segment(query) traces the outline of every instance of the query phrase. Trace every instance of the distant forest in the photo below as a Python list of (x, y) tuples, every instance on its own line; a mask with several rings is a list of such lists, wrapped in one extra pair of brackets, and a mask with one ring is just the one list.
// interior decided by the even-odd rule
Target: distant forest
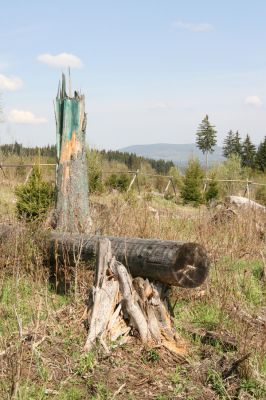
[[(168, 174), (171, 167), (174, 167), (174, 163), (171, 161), (166, 161), (161, 159), (157, 160), (152, 159), (140, 156), (138, 156), (134, 153), (123, 152), (117, 151), (107, 150), (91, 150), (98, 152), (101, 156), (103, 160), (112, 161), (117, 161), (123, 163), (127, 166), (129, 170), (135, 170), (141, 168), (141, 164), (145, 162), (149, 163), (154, 170), (159, 174), (163, 175)], [(56, 159), (56, 145), (51, 145), (40, 147), (26, 147), (16, 142), (13, 144), (5, 144), (0, 146), (0, 153), (4, 156), (15, 155), (21, 157), (33, 157), (39, 155), (43, 157), (50, 157)]]

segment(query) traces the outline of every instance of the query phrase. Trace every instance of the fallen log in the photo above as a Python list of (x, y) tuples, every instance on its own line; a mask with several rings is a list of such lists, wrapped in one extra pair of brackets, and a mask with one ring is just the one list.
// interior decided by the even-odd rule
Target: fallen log
[(239, 196), (235, 196), (231, 195), (231, 196), (226, 197), (226, 203), (232, 204), (238, 206), (236, 207), (250, 208), (256, 210), (260, 210), (266, 212), (266, 207), (254, 201), (244, 197)]
[[(111, 241), (112, 254), (120, 262), (125, 265), (133, 277), (141, 277), (167, 284), (187, 288), (193, 288), (201, 285), (205, 280), (208, 275), (210, 262), (206, 250), (200, 244), (187, 242), (153, 239), (128, 238), (118, 237), (105, 237)], [(47, 231), (46, 233), (41, 231), (42, 237), (42, 241), (41, 245), (44, 253), (48, 253), (48, 263), (53, 274), (58, 274), (63, 267), (76, 267), (82, 261), (85, 265), (92, 264), (97, 254), (98, 241), (104, 236), (93, 236), (54, 232)], [(8, 235), (14, 236), (14, 229), (18, 235), (25, 236), (27, 228), (16, 226), (0, 224), (0, 243), (8, 241)], [(64, 272), (60, 277), (64, 280)], [(38, 241), (38, 234), (36, 237), (36, 244)]]
[[(165, 240), (115, 237), (105, 237), (111, 241), (112, 253), (117, 260), (126, 266), (133, 277), (141, 277), (151, 279), (166, 284), (188, 288), (193, 288), (202, 284), (205, 280), (208, 274), (210, 262), (204, 247), (197, 243), (181, 242)], [(58, 264), (70, 266), (75, 266), (78, 260), (87, 263), (95, 257), (99, 240), (105, 238), (101, 236), (75, 235), (54, 232), (49, 235), (50, 253), (50, 263), (53, 265)]]

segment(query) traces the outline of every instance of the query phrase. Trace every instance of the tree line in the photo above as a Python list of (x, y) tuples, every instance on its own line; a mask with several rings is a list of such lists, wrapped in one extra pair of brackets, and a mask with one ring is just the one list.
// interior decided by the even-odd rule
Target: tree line
[[(223, 145), (223, 155), (225, 158), (229, 158), (234, 155), (237, 155), (241, 161), (242, 167), (248, 167), (252, 169), (256, 169), (263, 172), (266, 172), (266, 135), (263, 141), (259, 144), (258, 148), (253, 144), (248, 133), (243, 141), (241, 138), (238, 131), (234, 132), (230, 129), (225, 139)], [(196, 142), (197, 146), (206, 156), (206, 170), (208, 167), (208, 154), (214, 151), (217, 140), (215, 125), (214, 127), (210, 122), (207, 114), (199, 126), (196, 135)]]
[(227, 135), (224, 141), (223, 152), (224, 157), (229, 158), (233, 155), (239, 156), (241, 163), (243, 167), (247, 167), (265, 172), (266, 170), (266, 135), (263, 141), (259, 144), (258, 148), (253, 144), (249, 135), (247, 134), (244, 140), (242, 140), (237, 130), (234, 134), (234, 131), (230, 130)]
[[(163, 175), (167, 175), (172, 166), (173, 168), (175, 164), (171, 161), (166, 161), (161, 159), (157, 160), (152, 159), (140, 156), (138, 156), (134, 153), (123, 152), (110, 150), (93, 150), (99, 154), (103, 160), (110, 161), (115, 161), (123, 163), (127, 166), (129, 170), (134, 170), (141, 169), (141, 165), (144, 163), (149, 163), (154, 170), (159, 174)], [(13, 144), (5, 144), (0, 146), (0, 152), (5, 156), (11, 155), (15, 155), (22, 158), (25, 157), (32, 157), (40, 155), (40, 156), (52, 158), (52, 159), (56, 160), (56, 145), (50, 145), (39, 147), (26, 147), (16, 142)]]
[(0, 146), (0, 153), (5, 156), (14, 155), (15, 155), (22, 158), (25, 157), (32, 157), (40, 155), (40, 156), (47, 157), (55, 158), (56, 156), (56, 146), (54, 145), (50, 145), (39, 147), (38, 146), (32, 147), (26, 147), (19, 143), (15, 141), (13, 144), (4, 144)]
[(129, 170), (134, 170), (141, 169), (141, 165), (146, 162), (150, 164), (153, 169), (159, 174), (165, 175), (168, 174), (171, 167), (174, 167), (174, 163), (171, 161), (166, 161), (161, 159), (157, 160), (152, 159), (141, 156), (138, 156), (134, 153), (123, 152), (110, 150), (102, 150), (98, 152), (104, 160), (111, 161), (117, 161), (123, 163), (127, 166)]

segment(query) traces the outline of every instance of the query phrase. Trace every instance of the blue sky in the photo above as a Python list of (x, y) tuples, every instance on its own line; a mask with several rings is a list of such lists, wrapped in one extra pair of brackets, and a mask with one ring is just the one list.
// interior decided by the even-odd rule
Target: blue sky
[(93, 147), (114, 149), (133, 144), (156, 143), (191, 143), (195, 141), (195, 133), (198, 125), (207, 112), (217, 129), (218, 143), (221, 144), (229, 129), (238, 130), (243, 137), (249, 133), (255, 143), (259, 143), (266, 134), (266, 0), (209, 1), (205, 0), (125, 0), (71, 1), (67, 0), (25, 1), (12, 0), (1, 4), (0, 47), (0, 86), (5, 122), (0, 125), (0, 143), (18, 141), (31, 146), (55, 143), (55, 127), (53, 105), (61, 72), (71, 65), (72, 83), (73, 88), (80, 89), (86, 94), (86, 108), (88, 116), (87, 140)]

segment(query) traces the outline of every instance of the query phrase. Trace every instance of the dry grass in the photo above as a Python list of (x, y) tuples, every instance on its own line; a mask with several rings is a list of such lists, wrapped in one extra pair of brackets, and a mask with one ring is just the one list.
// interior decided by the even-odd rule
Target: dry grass
[[(140, 198), (135, 195), (110, 194), (102, 197), (92, 195), (91, 204), (94, 232), (117, 236), (154, 237), (173, 240), (196, 241), (202, 244), (208, 249), (212, 262), (210, 277), (202, 287), (194, 290), (177, 288), (172, 289), (172, 302), (175, 306), (175, 321), (177, 329), (190, 343), (190, 353), (185, 362), (177, 359), (160, 348), (146, 349), (134, 340), (123, 349), (114, 348), (111, 357), (107, 358), (97, 350), (85, 357), (81, 352), (87, 334), (82, 322), (85, 299), (91, 280), (80, 275), (75, 295), (66, 297), (55, 294), (49, 287), (47, 272), (44, 268), (41, 253), (36, 246), (36, 227), (32, 226), (2, 244), (0, 255), (0, 302), (1, 308), (0, 337), (0, 398), (29, 399), (56, 399), (60, 400), (91, 399), (155, 399), (159, 400), (180, 399), (262, 399), (266, 396), (263, 381), (266, 376), (266, 349), (265, 326), (262, 321), (266, 319), (265, 284), (265, 241), (262, 230), (266, 233), (266, 216), (249, 211), (240, 212), (229, 220), (214, 222), (213, 215), (216, 211), (178, 206), (161, 198)], [(211, 330), (218, 335), (226, 334), (237, 343), (234, 349), (225, 348), (219, 339), (208, 343), (202, 341), (202, 333)], [(2, 207), (2, 220), (6, 222), (8, 218), (15, 224), (12, 207), (4, 216)], [(243, 355), (248, 357), (226, 377), (226, 373)], [(1, 198), (7, 198), (6, 192)]]

